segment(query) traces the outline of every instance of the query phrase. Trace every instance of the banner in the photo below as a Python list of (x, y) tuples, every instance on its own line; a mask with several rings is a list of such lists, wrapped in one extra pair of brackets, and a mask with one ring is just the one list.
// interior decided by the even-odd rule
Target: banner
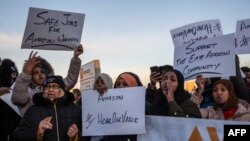
[(219, 120), (205, 119), (185, 118), (173, 117), (153, 116), (146, 116), (146, 134), (138, 135), (137, 137), (137, 141), (219, 141), (223, 141), (224, 129), (224, 125), (235, 125), (233, 124), (242, 125), (250, 125), (250, 122), (241, 122), (233, 121)]

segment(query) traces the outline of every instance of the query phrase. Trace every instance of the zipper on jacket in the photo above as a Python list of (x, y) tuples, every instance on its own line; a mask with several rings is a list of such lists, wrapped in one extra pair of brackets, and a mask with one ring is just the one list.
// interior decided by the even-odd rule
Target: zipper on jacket
[(54, 104), (54, 108), (56, 121), (56, 125), (57, 137), (57, 141), (60, 141), (59, 134), (58, 121), (57, 111), (56, 102)]

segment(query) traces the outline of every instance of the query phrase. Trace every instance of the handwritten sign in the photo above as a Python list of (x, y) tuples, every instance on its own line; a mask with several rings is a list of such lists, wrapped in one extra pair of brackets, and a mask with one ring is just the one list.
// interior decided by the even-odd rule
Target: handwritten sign
[(72, 50), (78, 46), (80, 44), (83, 25), (85, 14), (76, 13), (59, 11), (43, 9), (35, 8), (30, 8), (25, 31), (22, 42), (22, 44), (21, 48), (24, 49), (33, 49), (56, 50)]
[(236, 31), (236, 35), (237, 53), (244, 54), (249, 54), (250, 52), (250, 19), (244, 19), (246, 20), (241, 20), (237, 21)]
[(174, 29), (170, 31), (174, 45), (175, 47), (184, 46), (182, 45), (188, 46), (191, 44), (192, 44), (197, 41), (209, 38), (218, 36), (223, 35), (222, 28), (221, 30), (221, 25), (219, 20), (206, 20), (208, 21), (203, 21), (190, 24)]
[(81, 66), (80, 73), (80, 89), (81, 91), (93, 89), (95, 79), (96, 75), (100, 74), (100, 64), (99, 60), (94, 60)]
[(82, 124), (83, 122), (82, 131), (82, 135), (85, 136), (111, 135), (138, 134), (145, 134), (145, 87), (134, 87), (132, 88), (109, 89), (104, 95), (105, 96), (100, 96), (98, 92), (93, 90), (89, 90), (84, 92), (85, 93), (82, 98)]
[(220, 36), (200, 41), (198, 41), (186, 47), (183, 47), (175, 48), (174, 57), (174, 68), (180, 70), (184, 76), (185, 80), (188, 80), (195, 79), (198, 74), (202, 74), (205, 77), (215, 77), (230, 76), (234, 76), (236, 75), (235, 68), (235, 41), (234, 34), (228, 34), (230, 35)]
[(137, 141), (216, 141), (223, 141), (224, 127), (224, 125), (250, 125), (250, 123), (248, 122), (229, 121), (223, 120), (200, 119), (190, 118), (169, 117), (155, 116), (146, 116), (146, 128), (147, 134), (139, 135), (137, 137)]

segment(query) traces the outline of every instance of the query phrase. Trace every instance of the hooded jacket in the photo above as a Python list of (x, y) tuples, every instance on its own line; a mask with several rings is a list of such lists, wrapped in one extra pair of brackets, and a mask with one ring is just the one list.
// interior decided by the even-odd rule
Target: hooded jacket
[[(43, 89), (42, 86), (35, 86), (31, 76), (29, 75), (27, 75), (22, 72), (17, 78), (13, 89), (13, 93), (11, 99), (12, 103), (18, 106), (21, 116), (23, 116), (27, 109), (32, 105), (33, 105), (32, 98), (35, 93), (42, 92)], [(78, 59), (72, 58), (70, 64), (67, 76), (64, 79), (66, 90), (69, 90), (74, 87), (77, 82), (81, 65), (81, 61), (78, 57)], [(42, 66), (47, 72), (46, 71), (47, 76), (53, 75), (54, 74), (53, 69), (51, 66), (45, 59), (41, 58), (40, 57), (41, 60), (40, 61), (42, 62), (40, 66)]]
[(73, 103), (74, 99), (74, 97), (72, 93), (70, 93), (66, 92), (64, 96), (57, 99), (54, 103), (50, 101), (50, 100), (43, 97), (43, 93), (42, 92), (34, 95), (33, 98), (34, 105), (31, 106), (26, 112), (23, 118), (20, 122), (18, 126), (13, 133), (14, 140), (21, 141), (36, 141), (37, 139), (37, 134), (39, 123), (45, 118), (50, 116), (52, 117), (51, 122), (53, 126), (51, 130), (46, 130), (46, 131), (43, 137), (43, 140), (50, 141), (58, 141), (56, 140), (64, 141), (68, 141), (70, 140), (67, 134), (68, 129), (72, 124), (76, 124), (79, 130), (81, 130), (81, 108)]

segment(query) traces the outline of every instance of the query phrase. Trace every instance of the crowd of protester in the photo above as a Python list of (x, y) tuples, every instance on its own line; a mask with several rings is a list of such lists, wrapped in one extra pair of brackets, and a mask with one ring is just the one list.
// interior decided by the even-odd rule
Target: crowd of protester
[[(75, 50), (69, 66), (68, 73), (65, 78), (54, 74), (53, 68), (48, 61), (41, 57), (37, 57), (37, 52), (31, 52), (24, 64), (20, 75), (15, 64), (12, 60), (8, 59), (1, 60), (0, 65), (0, 96), (10, 93), (12, 93), (11, 102), (19, 108), (19, 114), (15, 111), (4, 101), (0, 98), (0, 141), (33, 141), (37, 140), (56, 141), (54, 140), (67, 141), (87, 140), (94, 141), (135, 141), (138, 135), (121, 135), (103, 136), (81, 137), (82, 128), (81, 104), (81, 91), (78, 89), (73, 89), (78, 80), (81, 63), (79, 56), (83, 53), (83, 48), (80, 44)], [(145, 115), (165, 116), (191, 118), (198, 118), (241, 121), (250, 121), (250, 68), (245, 66), (240, 68), (238, 55), (235, 57), (236, 69), (236, 76), (232, 76), (227, 79), (217, 78), (205, 78), (201, 75), (197, 75), (195, 81), (197, 88), (193, 93), (187, 92), (184, 88), (185, 81), (182, 73), (174, 68), (170, 65), (161, 66), (151, 70), (150, 81), (146, 89), (145, 98)], [(143, 86), (138, 75), (132, 72), (122, 72), (114, 82), (109, 74), (103, 73), (98, 74), (95, 79), (93, 88), (102, 96), (111, 88), (119, 89), (117, 88), (136, 87)], [(242, 76), (241, 70), (245, 74)]]

